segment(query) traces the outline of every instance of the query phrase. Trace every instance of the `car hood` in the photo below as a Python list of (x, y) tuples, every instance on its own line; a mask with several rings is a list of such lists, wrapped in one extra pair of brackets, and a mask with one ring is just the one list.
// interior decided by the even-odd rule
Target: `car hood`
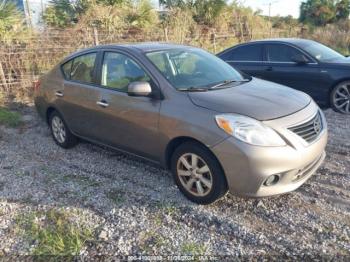
[(259, 79), (253, 78), (250, 82), (246, 83), (238, 84), (229, 88), (215, 90), (204, 92), (193, 92), (189, 93), (190, 98), (195, 105), (222, 113), (234, 113), (251, 117), (261, 121), (274, 119), (286, 116), (294, 113), (306, 107), (311, 102), (311, 98), (304, 93), (281, 85)]
[(337, 66), (341, 65), (345, 67), (349, 67), (350, 65), (350, 57), (343, 57), (335, 59), (334, 59), (323, 63), (333, 65), (339, 65)]

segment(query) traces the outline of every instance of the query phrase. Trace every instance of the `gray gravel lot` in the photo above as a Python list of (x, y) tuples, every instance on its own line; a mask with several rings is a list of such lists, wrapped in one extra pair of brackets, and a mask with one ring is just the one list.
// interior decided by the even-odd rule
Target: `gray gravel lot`
[(179, 254), (223, 255), (244, 257), (254, 255), (285, 255), (291, 257), (306, 256), (310, 258), (322, 257), (326, 258), (337, 257), (344, 260), (350, 259), (350, 117), (338, 114), (330, 110), (325, 111), (328, 120), (330, 134), (326, 162), (310, 180), (295, 192), (280, 196), (262, 199), (244, 199), (229, 195), (215, 204), (208, 206), (198, 206), (185, 199), (175, 186), (169, 172), (151, 164), (120, 153), (87, 143), (81, 143), (72, 150), (61, 149), (52, 140), (46, 124), (39, 119), (33, 107), (25, 106), (21, 110), (25, 124), (18, 129), (0, 128), (0, 254), (11, 255), (30, 254), (35, 243), (28, 242), (25, 237), (16, 231), (16, 218), (21, 214), (42, 210), (56, 209), (65, 210), (86, 226), (94, 229), (94, 239), (87, 242), (81, 252), (81, 256), (146, 254), (151, 255)]

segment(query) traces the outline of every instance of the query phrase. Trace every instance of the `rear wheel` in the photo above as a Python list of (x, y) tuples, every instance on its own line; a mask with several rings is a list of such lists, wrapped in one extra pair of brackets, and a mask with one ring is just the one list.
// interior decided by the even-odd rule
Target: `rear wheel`
[(78, 139), (71, 133), (62, 117), (57, 111), (53, 111), (50, 115), (49, 122), (51, 131), (53, 138), (56, 143), (57, 144), (63, 148), (70, 148), (74, 146), (78, 143)]
[(180, 145), (175, 151), (171, 160), (171, 169), (176, 183), (182, 193), (190, 200), (199, 204), (211, 204), (226, 194), (228, 189), (225, 177), (221, 167), (217, 160), (207, 148), (197, 143), (190, 142)]
[(350, 114), (350, 81), (346, 81), (337, 85), (333, 90), (331, 94), (331, 104), (334, 110), (341, 113), (346, 114)]

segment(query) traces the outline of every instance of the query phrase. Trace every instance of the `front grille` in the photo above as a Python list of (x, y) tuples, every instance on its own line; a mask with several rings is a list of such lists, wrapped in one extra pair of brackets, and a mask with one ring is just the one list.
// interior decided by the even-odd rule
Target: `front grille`
[(323, 130), (323, 126), (322, 119), (319, 111), (312, 119), (302, 124), (293, 127), (287, 128), (291, 131), (298, 135), (302, 138), (309, 143), (310, 143), (316, 140), (316, 139), (322, 131)]

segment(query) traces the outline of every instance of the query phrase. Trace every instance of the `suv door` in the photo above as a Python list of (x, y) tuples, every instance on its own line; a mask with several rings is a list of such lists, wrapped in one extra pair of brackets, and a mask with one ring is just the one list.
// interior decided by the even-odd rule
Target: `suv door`
[(112, 146), (127, 151), (158, 161), (158, 147), (159, 143), (158, 138), (158, 123), (161, 100), (153, 96), (147, 97), (141, 97), (129, 96), (127, 92), (129, 84), (136, 81), (142, 81), (150, 83), (154, 93), (157, 92), (157, 86), (155, 82), (141, 64), (124, 52), (118, 51), (104, 51), (102, 58), (101, 65), (98, 70), (100, 90), (98, 100), (94, 102), (97, 108), (94, 120), (95, 137), (101, 142)]
[(97, 52), (92, 52), (88, 53), (85, 53), (70, 60), (61, 66), (62, 71), (64, 75), (63, 87), (55, 90), (56, 100), (56, 108), (62, 113), (65, 120), (71, 131), (74, 133), (84, 137), (92, 137), (92, 132), (91, 119), (94, 115), (96, 108), (96, 101), (99, 96), (99, 89), (96, 85), (95, 70)]
[(240, 70), (248, 75), (257, 77), (261, 78), (262, 74), (266, 68), (263, 62), (263, 44), (257, 43), (247, 44), (232, 48), (219, 54), (218, 56), (233, 67)]
[[(266, 64), (268, 66), (263, 74), (263, 78), (267, 80), (285, 85), (307, 93), (316, 99), (318, 97), (317, 93), (320, 92), (322, 86), (329, 81), (327, 75), (321, 73), (320, 67), (316, 61), (300, 50), (292, 46), (284, 44), (265, 44)], [(293, 55), (302, 55), (310, 61), (300, 64), (293, 61)]]

